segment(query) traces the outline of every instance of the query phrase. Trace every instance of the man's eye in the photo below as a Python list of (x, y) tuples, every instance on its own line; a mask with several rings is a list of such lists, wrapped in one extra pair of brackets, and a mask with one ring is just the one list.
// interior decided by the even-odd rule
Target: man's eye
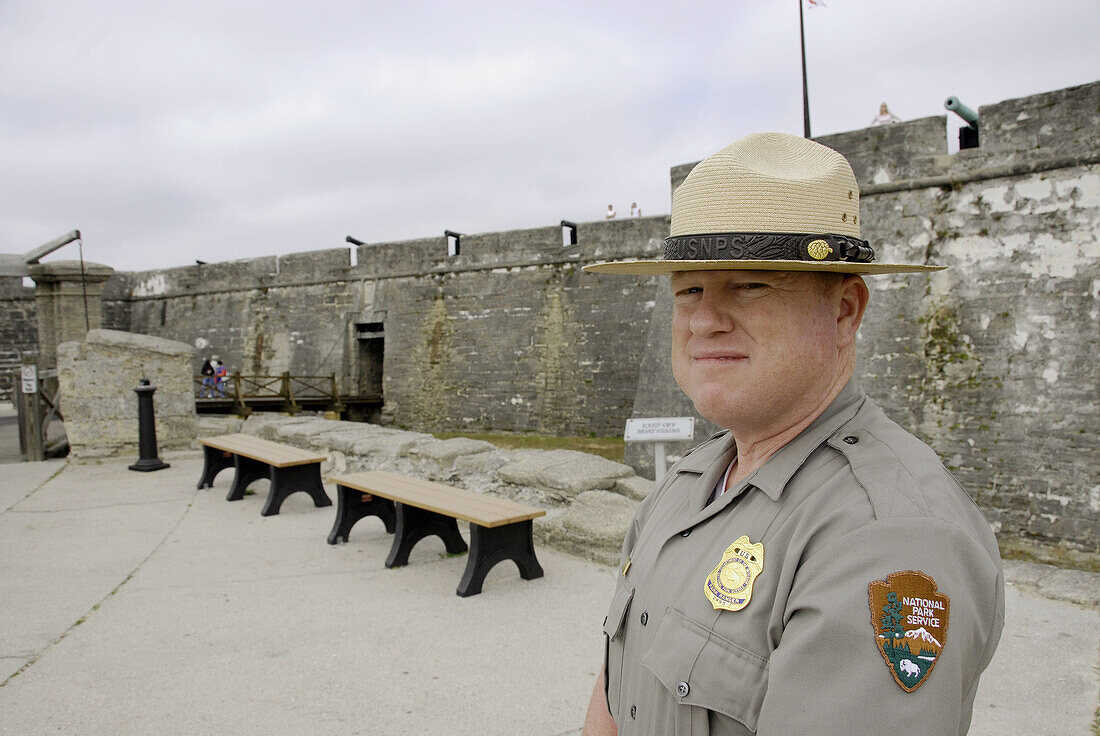
[(758, 282), (747, 282), (738, 285), (738, 288), (744, 290), (753, 290), (765, 288), (766, 284)]
[(699, 287), (686, 287), (688, 288), (681, 289), (675, 292), (675, 296), (686, 296), (694, 294), (702, 293), (702, 289)]

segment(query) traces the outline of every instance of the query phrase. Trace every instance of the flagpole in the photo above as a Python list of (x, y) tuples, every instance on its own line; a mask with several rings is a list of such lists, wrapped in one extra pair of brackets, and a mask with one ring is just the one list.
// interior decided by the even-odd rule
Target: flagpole
[(803, 110), (804, 124), (804, 137), (810, 140), (811, 134), (806, 65), (806, 58), (804, 34), (803, 11), (803, 0), (798, 0), (799, 6), (800, 35), (801, 49)]

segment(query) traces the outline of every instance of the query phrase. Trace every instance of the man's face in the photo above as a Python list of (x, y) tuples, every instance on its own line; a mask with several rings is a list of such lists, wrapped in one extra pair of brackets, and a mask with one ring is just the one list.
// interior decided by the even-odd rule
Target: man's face
[(673, 273), (671, 283), (674, 300), (672, 331), (672, 367), (677, 384), (691, 398), (700, 414), (716, 424), (741, 433), (764, 433), (784, 430), (824, 407), (820, 405), (835, 385), (839, 372), (837, 319), (840, 298), (812, 274), (774, 271), (701, 271)]

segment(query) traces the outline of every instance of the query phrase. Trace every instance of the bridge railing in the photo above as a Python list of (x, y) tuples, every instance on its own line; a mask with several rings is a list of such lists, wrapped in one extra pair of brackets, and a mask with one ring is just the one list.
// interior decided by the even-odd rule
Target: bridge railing
[(252, 412), (248, 404), (281, 400), (282, 410), (293, 414), (302, 411), (298, 399), (328, 400), (328, 411), (340, 411), (344, 408), (339, 395), (335, 372), (326, 376), (292, 376), (288, 371), (278, 375), (245, 375), (235, 371), (221, 379), (209, 376), (194, 375), (197, 400), (233, 400), (233, 412), (245, 417)]

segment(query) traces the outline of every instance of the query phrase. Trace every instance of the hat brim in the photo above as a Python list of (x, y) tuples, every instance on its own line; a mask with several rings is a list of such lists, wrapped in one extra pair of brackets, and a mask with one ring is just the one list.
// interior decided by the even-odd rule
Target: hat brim
[(631, 259), (621, 261), (605, 262), (582, 266), (585, 272), (632, 275), (658, 275), (689, 271), (734, 270), (798, 271), (805, 272), (826, 272), (867, 275), (894, 273), (927, 273), (945, 270), (946, 266), (907, 264), (867, 263), (835, 261), (757, 260), (695, 260)]

